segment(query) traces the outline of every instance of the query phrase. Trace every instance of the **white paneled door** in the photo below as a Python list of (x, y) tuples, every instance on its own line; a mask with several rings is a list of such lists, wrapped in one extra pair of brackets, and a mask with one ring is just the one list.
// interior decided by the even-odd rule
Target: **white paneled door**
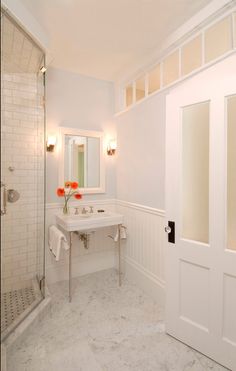
[(236, 371), (236, 56), (234, 55), (189, 80), (173, 91), (167, 97), (166, 168), (166, 282), (167, 289), (166, 326), (168, 333), (232, 370)]

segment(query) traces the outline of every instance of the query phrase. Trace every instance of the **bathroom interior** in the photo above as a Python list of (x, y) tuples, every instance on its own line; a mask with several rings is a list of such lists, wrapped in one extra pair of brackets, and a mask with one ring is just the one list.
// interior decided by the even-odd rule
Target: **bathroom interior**
[(213, 371), (236, 370), (236, 54), (236, 0), (230, 0), (132, 0), (128, 1), (94, 0), (2, 0), (1, 5), (1, 371)]

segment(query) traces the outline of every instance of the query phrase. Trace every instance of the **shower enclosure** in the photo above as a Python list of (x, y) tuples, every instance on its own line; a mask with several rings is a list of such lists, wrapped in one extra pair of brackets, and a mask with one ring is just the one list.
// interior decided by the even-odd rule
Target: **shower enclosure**
[(44, 297), (44, 285), (45, 265), (44, 261), (45, 211), (45, 118), (44, 105), (44, 81), (45, 77), (41, 70), (44, 65), (44, 53), (31, 38), (5, 11), (1, 10), (1, 163), (1, 339), (4, 340), (19, 324), (41, 301)]

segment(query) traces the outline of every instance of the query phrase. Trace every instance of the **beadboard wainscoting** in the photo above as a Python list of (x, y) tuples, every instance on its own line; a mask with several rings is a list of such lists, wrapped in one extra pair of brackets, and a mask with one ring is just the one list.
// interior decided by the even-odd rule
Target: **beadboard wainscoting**
[[(73, 277), (79, 276), (105, 269), (114, 268), (115, 256), (116, 253), (115, 244), (107, 235), (114, 235), (116, 231), (116, 227), (107, 227), (109, 228), (98, 229), (93, 233), (91, 235), (88, 249), (84, 248), (82, 243), (75, 234), (73, 237), (72, 254), (72, 271)], [(61, 250), (60, 260), (57, 262), (50, 251), (48, 245), (48, 229), (50, 225), (56, 224), (55, 215), (62, 211), (62, 205), (58, 204), (47, 204), (46, 211), (46, 279), (48, 284), (68, 279), (68, 251)], [(78, 204), (70, 204), (72, 210), (74, 206), (86, 206), (93, 205), (95, 209), (102, 208), (106, 210), (113, 211), (116, 209), (115, 200), (103, 200), (99, 201), (83, 201)]]
[(156, 300), (164, 306), (165, 297), (164, 256), (165, 235), (164, 230), (164, 211), (153, 208), (124, 201), (118, 200), (116, 202), (116, 211), (124, 215), (124, 223), (127, 228), (127, 240), (122, 243), (122, 260), (123, 270), (128, 279), (134, 281)]

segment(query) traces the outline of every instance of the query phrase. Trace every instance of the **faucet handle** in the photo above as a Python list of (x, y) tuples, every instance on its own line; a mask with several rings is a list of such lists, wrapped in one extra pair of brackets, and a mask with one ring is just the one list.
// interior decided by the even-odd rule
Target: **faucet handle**
[(74, 210), (75, 208), (75, 215), (78, 215), (79, 213), (79, 207), (75, 207)]
[(90, 213), (93, 213), (94, 212), (93, 207), (94, 206), (90, 206)]
[(82, 214), (86, 214), (87, 212), (86, 208), (84, 207), (83, 206), (82, 213)]

